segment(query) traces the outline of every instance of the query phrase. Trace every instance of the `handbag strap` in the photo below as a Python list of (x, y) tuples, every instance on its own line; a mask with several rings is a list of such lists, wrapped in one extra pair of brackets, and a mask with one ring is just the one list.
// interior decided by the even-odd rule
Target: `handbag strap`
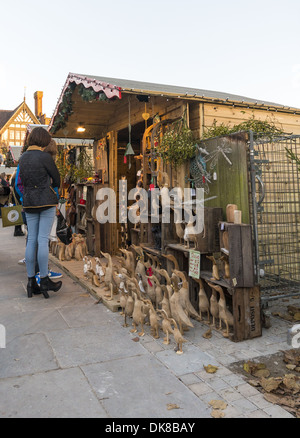
[(16, 205), (20, 205), (20, 204), (16, 196), (15, 191), (13, 186), (12, 188), (12, 193), (14, 197), (15, 203)]

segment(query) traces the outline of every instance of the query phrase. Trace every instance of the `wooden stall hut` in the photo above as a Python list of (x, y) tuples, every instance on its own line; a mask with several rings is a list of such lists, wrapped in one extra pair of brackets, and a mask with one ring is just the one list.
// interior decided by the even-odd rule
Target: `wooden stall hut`
[[(85, 197), (86, 234), (90, 243), (89, 250), (92, 255), (99, 255), (101, 251), (116, 254), (119, 248), (126, 248), (133, 244), (141, 246), (146, 254), (158, 257), (161, 264), (171, 273), (174, 268), (181, 270), (187, 275), (190, 287), (190, 299), (198, 307), (199, 278), (205, 282), (206, 293), (210, 295), (212, 290), (208, 286), (214, 266), (214, 254), (229, 257), (230, 278), (215, 279), (215, 284), (227, 290), (234, 315), (234, 341), (259, 336), (262, 330), (259, 321), (259, 292), (255, 281), (252, 248), (248, 161), (249, 139), (246, 132), (208, 140), (210, 132), (216, 133), (216, 127), (237, 127), (243, 122), (268, 121), (288, 133), (300, 134), (300, 110), (277, 104), (221, 92), (69, 73), (49, 126), (50, 132), (56, 137), (86, 138), (93, 141), (94, 174), (90, 181), (81, 181), (76, 185)], [(174, 210), (170, 209), (171, 221), (168, 225), (163, 223), (158, 209), (157, 221), (133, 224), (129, 221), (122, 221), (123, 210), (135, 205), (136, 198), (128, 199), (127, 195), (131, 189), (143, 187), (149, 196), (155, 188), (189, 190), (193, 197), (187, 201), (192, 205), (196, 204), (192, 193), (195, 188), (202, 188), (204, 192), (204, 203), (203, 230), (199, 237), (184, 240), (184, 230), (174, 224)], [(100, 224), (99, 213), (106, 200), (101, 194), (100, 188), (112, 189), (115, 195), (116, 205), (112, 221)], [(235, 206), (234, 210), (242, 213), (242, 219), (235, 224), (227, 220), (227, 205)], [(177, 149), (173, 156), (169, 143), (179, 132), (181, 141), (176, 144)], [(223, 276), (224, 263), (218, 261), (220, 270)], [(206, 169), (208, 156), (211, 173)], [(77, 205), (77, 214), (84, 207)], [(112, 205), (107, 203), (106, 213)], [(125, 195), (126, 203), (120, 203)]]

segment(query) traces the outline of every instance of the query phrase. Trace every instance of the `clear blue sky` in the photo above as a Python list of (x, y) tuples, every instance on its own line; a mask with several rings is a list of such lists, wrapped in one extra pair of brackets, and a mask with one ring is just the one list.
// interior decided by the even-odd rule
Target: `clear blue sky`
[(300, 108), (300, 0), (294, 0), (208, 0), (106, 0), (53, 0), (47, 3), (34, 0), (17, 0), (10, 2), (0, 0), (1, 12), (0, 36), (1, 40), (0, 79), (0, 109), (13, 109), (22, 102), (26, 86), (26, 100), (30, 108), (34, 110), (33, 93), (38, 90), (44, 91), (43, 110), (47, 116), (51, 117), (63, 86), (69, 72), (136, 80), (222, 91)]

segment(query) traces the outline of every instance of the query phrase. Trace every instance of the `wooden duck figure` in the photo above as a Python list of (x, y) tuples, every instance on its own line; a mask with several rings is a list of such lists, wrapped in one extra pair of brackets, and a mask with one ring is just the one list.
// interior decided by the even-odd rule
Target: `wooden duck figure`
[(89, 257), (85, 256), (83, 258), (84, 265), (83, 268), (84, 277), (86, 277), (87, 279), (88, 265), (88, 258)]
[(212, 271), (212, 279), (215, 280), (220, 280), (220, 278), (217, 264), (215, 259), (214, 256), (205, 256), (210, 260), (211, 260), (213, 264)]
[(200, 322), (202, 319), (202, 313), (205, 312), (207, 313), (207, 318), (208, 320), (206, 322), (210, 323), (210, 312), (209, 308), (210, 306), (209, 301), (204, 288), (203, 283), (201, 279), (194, 279), (199, 285), (199, 291), (198, 295), (199, 301), (199, 306)]
[(225, 324), (226, 328), (226, 332), (222, 332), (224, 337), (228, 337), (229, 335), (229, 326), (233, 326), (234, 324), (234, 319), (232, 313), (227, 309), (225, 296), (222, 287), (218, 285), (212, 284), (209, 285), (214, 288), (220, 295), (220, 298), (218, 303), (219, 309), (219, 313), (220, 323), (219, 328), (221, 331), (222, 327), (222, 320)]
[(125, 315), (125, 309), (128, 298), (128, 292), (126, 292), (125, 287), (121, 289), (120, 290), (120, 306), (122, 310), (121, 309), (120, 315)]
[(194, 229), (194, 225), (192, 222), (188, 222), (186, 225), (184, 232), (184, 241), (188, 243), (185, 244), (185, 247), (190, 248), (190, 242), (194, 242), (194, 247), (193, 249), (197, 250), (198, 245), (198, 241), (197, 234), (195, 234), (193, 233)]
[(184, 310), (181, 303), (178, 285), (178, 279), (177, 277), (172, 275), (172, 279), (171, 280), (174, 288), (174, 292), (170, 299), (169, 299), (172, 318), (174, 318), (177, 322), (180, 328), (180, 331), (183, 335), (183, 327), (185, 326), (190, 327), (194, 327), (192, 323), (187, 315)]
[(181, 331), (179, 330), (176, 322), (174, 318), (172, 318), (168, 320), (174, 325), (173, 332), (174, 339), (177, 345), (176, 354), (180, 355), (183, 354), (182, 345), (185, 342), (187, 342), (187, 340), (183, 338)]
[(165, 314), (166, 312), (167, 317), (171, 317), (170, 303), (169, 300), (169, 293), (168, 289), (166, 285), (163, 285), (161, 286), (163, 294), (163, 298), (161, 302), (160, 301), (161, 310), (164, 310)]
[(149, 317), (152, 335), (155, 339), (158, 339), (159, 337), (159, 327), (160, 329), (159, 323), (159, 319), (157, 314), (150, 300), (143, 300), (148, 304), (149, 308)]
[(142, 280), (143, 287), (145, 291), (147, 286), (146, 272), (146, 268), (144, 264), (144, 253), (142, 248), (133, 244), (131, 245), (135, 251), (137, 255), (137, 261), (135, 271), (135, 275), (139, 275), (142, 277), (138, 278)]
[(210, 298), (210, 312), (213, 318), (212, 326), (215, 327), (216, 327), (216, 319), (219, 318), (219, 308), (216, 290), (215, 289), (211, 283), (207, 281), (207, 284), (211, 287), (212, 293), (211, 297)]
[(144, 324), (146, 316), (146, 315), (143, 311), (143, 302), (140, 298), (138, 291), (137, 290), (133, 292), (134, 298), (134, 307), (132, 315), (133, 320), (132, 324), (134, 328), (130, 330), (133, 334), (137, 332), (137, 326), (139, 325), (141, 326), (141, 330), (138, 334), (140, 335), (138, 336), (144, 336)]
[(230, 273), (229, 260), (229, 256), (224, 254), (224, 256), (223, 254), (221, 258), (220, 256), (220, 261), (221, 259), (224, 263), (224, 277), (227, 279), (231, 278), (230, 277)]
[(108, 261), (107, 267), (106, 267), (105, 271), (104, 282), (106, 286), (110, 291), (110, 295), (105, 295), (105, 296), (108, 300), (112, 300), (113, 298), (114, 288), (113, 273), (113, 269), (112, 258), (110, 254), (109, 253), (105, 253), (101, 251), (102, 256), (106, 258)]
[(163, 297), (162, 288), (158, 279), (155, 274), (150, 277), (146, 277), (152, 282), (154, 282), (155, 299), (155, 303), (156, 309), (157, 310), (159, 305), (163, 299)]
[(132, 252), (128, 250), (124, 249), (120, 249), (120, 251), (124, 254), (125, 260), (124, 266), (131, 275), (133, 275), (135, 269), (135, 265), (134, 256)]
[(190, 300), (189, 295), (189, 284), (185, 274), (183, 271), (173, 270), (173, 273), (179, 277), (182, 281), (182, 286), (179, 291), (181, 299), (181, 301), (185, 309), (190, 317), (194, 318), (199, 321), (200, 320), (200, 316), (195, 309)]
[(156, 290), (155, 292), (156, 287), (155, 280), (154, 282), (153, 276), (149, 277), (151, 276), (146, 275), (147, 282), (146, 293), (151, 302), (156, 305)]
[(171, 261), (174, 265), (174, 269), (179, 270), (179, 265), (177, 260), (174, 255), (170, 254), (164, 255), (166, 254), (162, 254), (163, 256), (164, 257)]
[(104, 269), (99, 258), (97, 256), (95, 259), (96, 264), (95, 271), (100, 283), (103, 281), (105, 274)]
[(163, 344), (168, 345), (169, 345), (170, 342), (169, 337), (173, 332), (173, 330), (169, 317), (165, 311), (164, 309), (160, 309), (160, 310), (156, 311), (162, 315), (162, 320), (161, 327), (163, 331), (163, 332), (166, 336), (163, 341)]
[(133, 312), (134, 308), (134, 300), (130, 284), (129, 282), (127, 286), (128, 288), (128, 294), (126, 302), (124, 309), (124, 327), (128, 327), (127, 320), (127, 318), (132, 317)]
[(175, 222), (175, 227), (176, 235), (179, 237), (180, 245), (184, 244), (184, 236), (185, 228), (182, 222)]

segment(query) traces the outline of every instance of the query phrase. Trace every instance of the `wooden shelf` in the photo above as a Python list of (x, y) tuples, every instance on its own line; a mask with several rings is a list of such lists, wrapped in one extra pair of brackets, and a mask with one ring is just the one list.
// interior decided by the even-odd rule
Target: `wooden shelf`
[(226, 288), (230, 294), (231, 295), (233, 294), (234, 290), (234, 289), (227, 280), (221, 277), (220, 276), (220, 280), (216, 280), (212, 278), (212, 273), (208, 271), (201, 271), (200, 273), (200, 277), (205, 280), (207, 280), (212, 283)]

